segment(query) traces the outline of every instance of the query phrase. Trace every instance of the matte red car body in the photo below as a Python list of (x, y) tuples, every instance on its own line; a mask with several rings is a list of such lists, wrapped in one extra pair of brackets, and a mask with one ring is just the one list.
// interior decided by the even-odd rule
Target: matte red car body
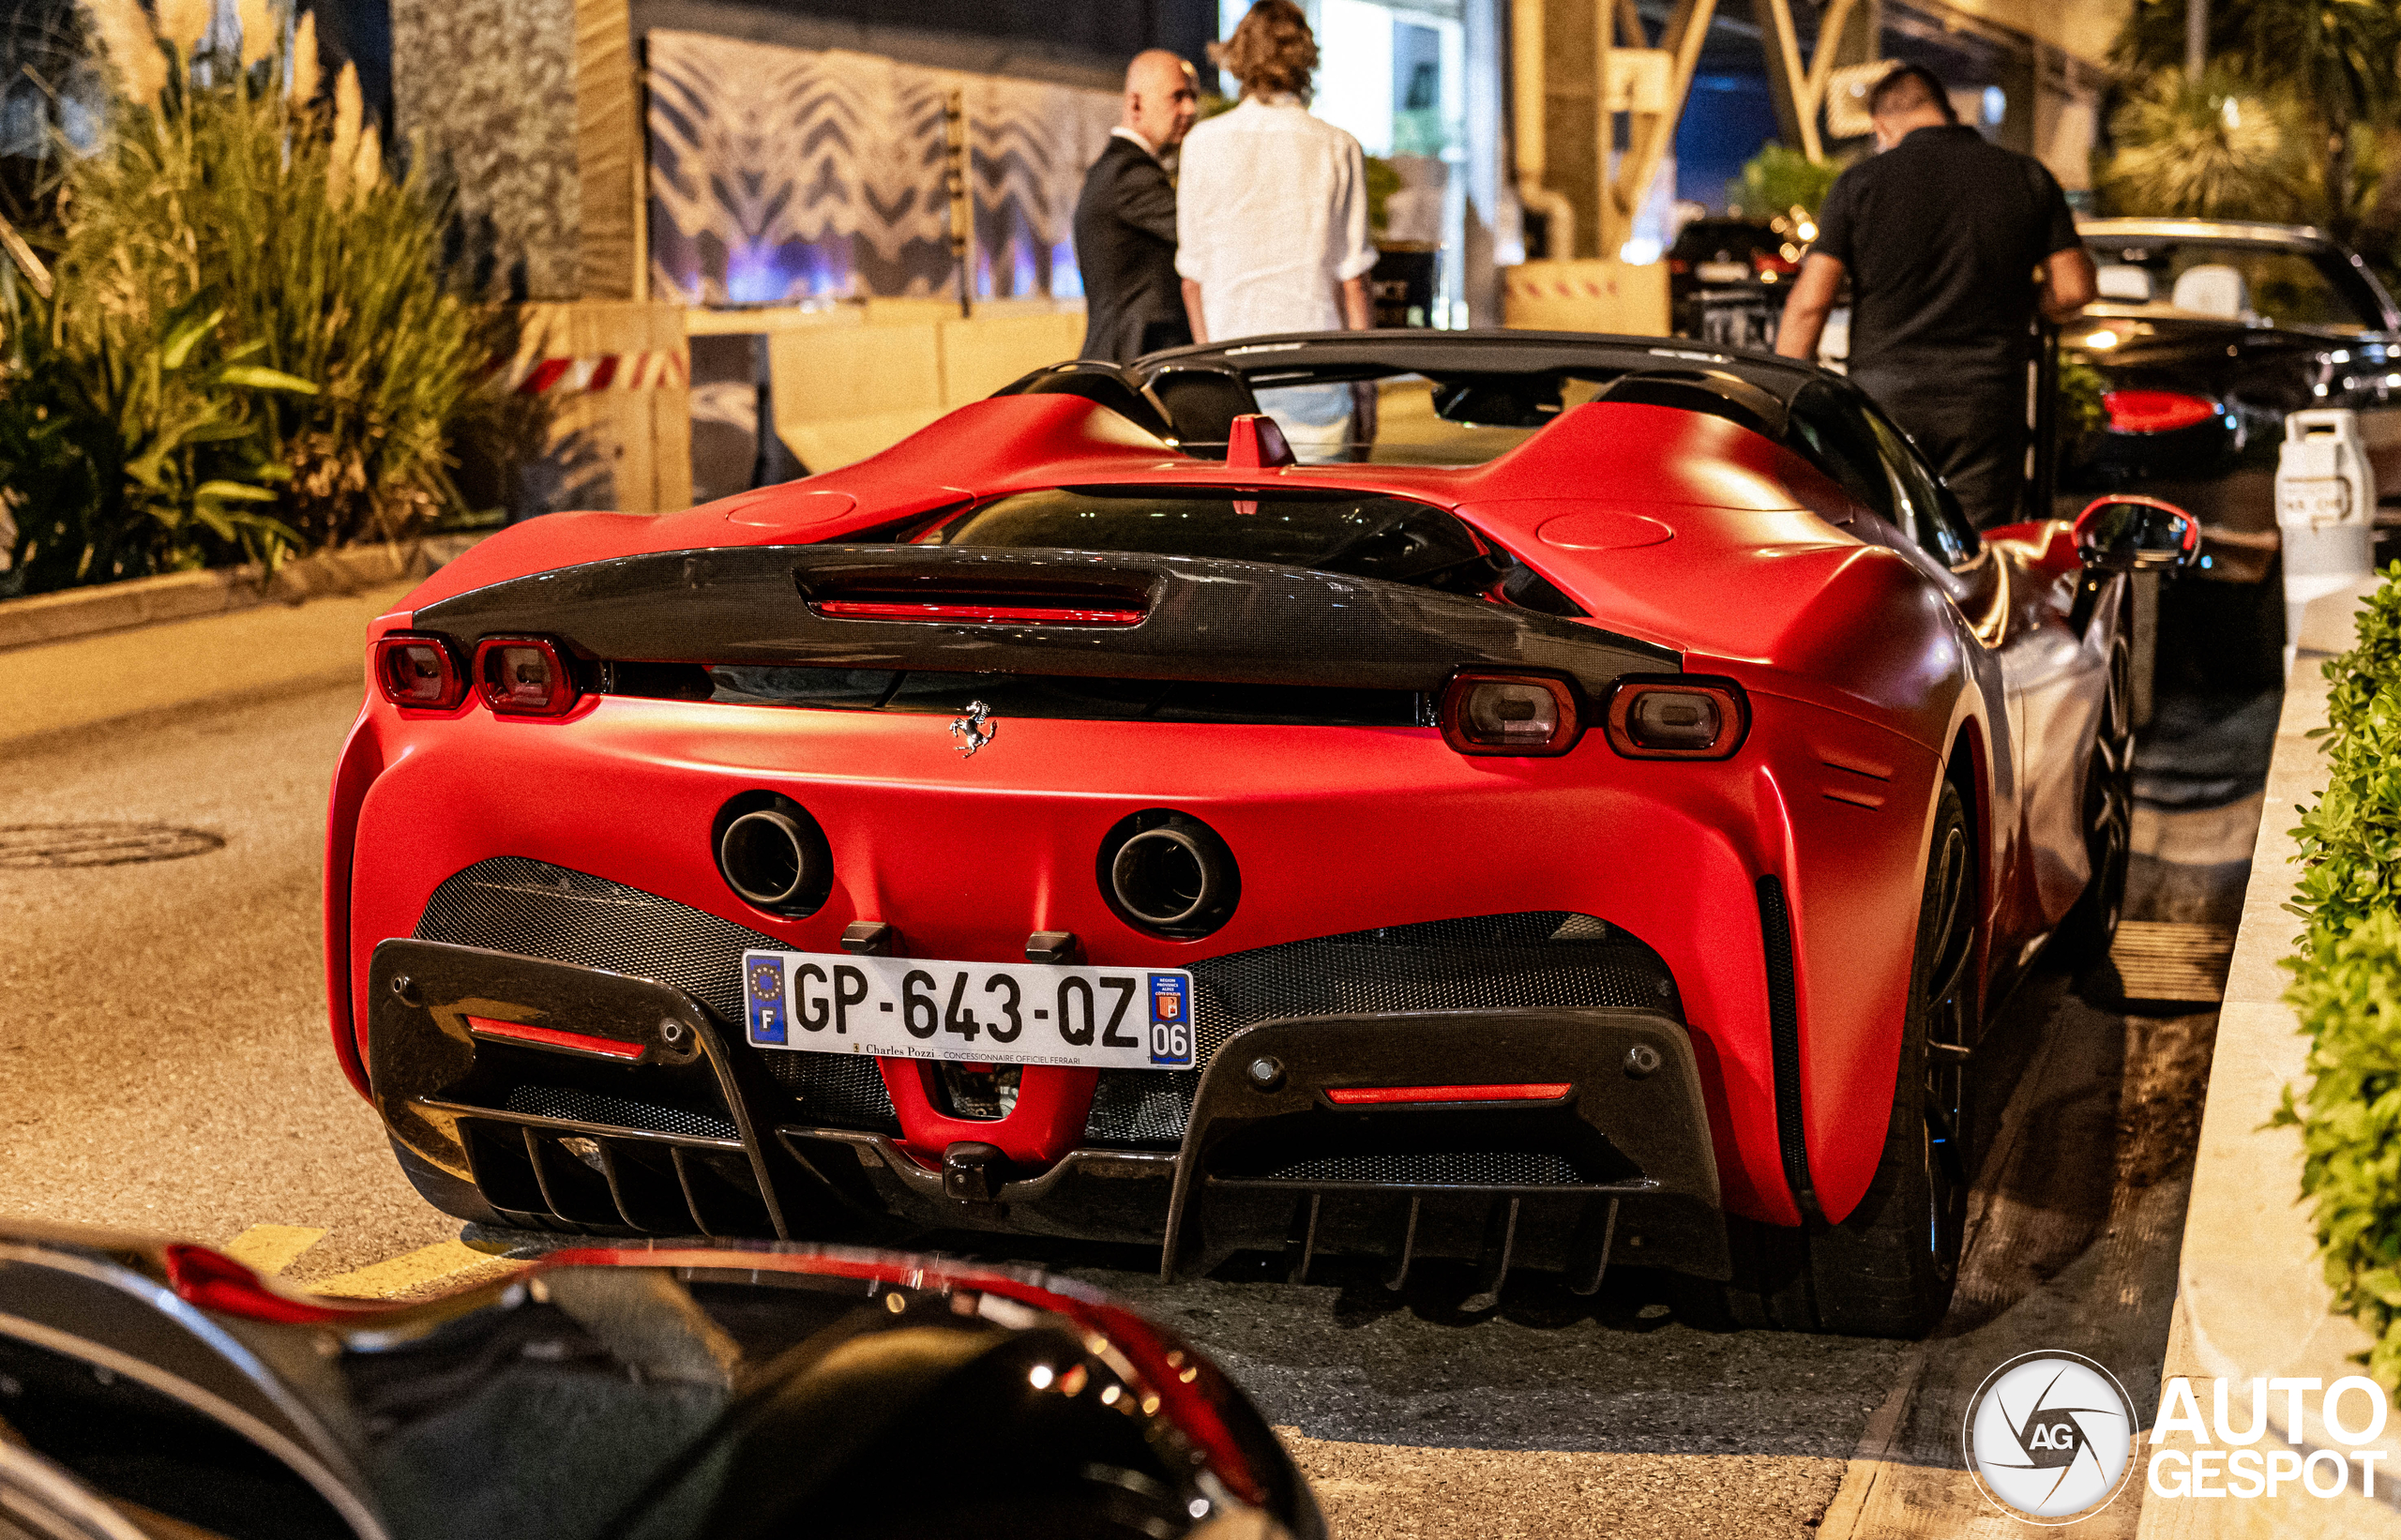
[[(1757, 880), (1780, 876), (1792, 921), (1809, 1174), (1821, 1211), (1837, 1220), (1857, 1205), (1878, 1163), (1890, 1107), (1936, 783), (1953, 765), (1972, 793), (1986, 980), (2002, 977), (2080, 891), (2079, 757), (2022, 744), (2089, 744), (2095, 706), (2089, 680), (2028, 696), (2029, 726), (2008, 727), (2003, 657), (2039, 657), (2047, 625), (2060, 667), (2075, 673), (2054, 589), (2076, 562), (2064, 524), (2000, 531), (1985, 580), (1955, 576), (1862, 511), (1810, 464), (1729, 420), (1663, 407), (1601, 401), (1576, 407), (1513, 452), (1473, 469), (1343, 464), (1252, 471), (1181, 457), (1090, 401), (1051, 394), (979, 401), (864, 464), (669, 516), (556, 515), (502, 533), (442, 569), (371, 630), (404, 628), (423, 605), (507, 578), (639, 552), (829, 541), (910, 515), (1016, 491), (1084, 484), (1324, 485), (1437, 503), (1522, 558), (1613, 631), (1680, 650), (1686, 671), (1736, 681), (1751, 704), (1749, 736), (1727, 761), (1632, 761), (1593, 731), (1559, 758), (1465, 758), (1437, 730), (1011, 719), (1001, 748), (963, 759), (928, 718), (586, 696), (563, 718), (502, 718), (472, 702), (447, 712), (396, 708), (371, 689), (336, 772), (327, 845), (327, 974), (337, 1050), (362, 1095), (363, 992), (375, 943), (410, 934), (436, 883), (498, 853), (561, 863), (712, 912), (809, 951), (833, 951), (853, 920), (892, 923), (917, 957), (1012, 959), (1033, 930), (1074, 931), (1095, 962), (1151, 967), (1361, 928), (1543, 907), (1603, 915), (1656, 950), (1673, 974), (1693, 1034), (1727, 1211), (1788, 1225), (1802, 1217), (1778, 1155)], [(1119, 921), (1092, 882), (1091, 850), (1127, 811), (1169, 804), (1207, 820), (1242, 861), (1243, 901), (1225, 928), (1200, 943), (1159, 940)], [(711, 865), (707, 831), (729, 789), (757, 787), (804, 800), (833, 841), (835, 891), (817, 913), (794, 920), (744, 904)], [(910, 1154), (931, 1166), (951, 1140), (992, 1140), (1015, 1162), (1054, 1161), (1078, 1142), (1095, 1072), (1028, 1067), (1015, 1114), (996, 1125), (938, 1114), (914, 1063), (883, 1062)]]

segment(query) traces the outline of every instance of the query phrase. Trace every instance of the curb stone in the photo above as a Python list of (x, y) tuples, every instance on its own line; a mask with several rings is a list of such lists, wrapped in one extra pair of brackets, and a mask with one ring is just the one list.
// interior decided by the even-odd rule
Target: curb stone
[(236, 612), (270, 603), (295, 605), (313, 599), (357, 595), (367, 589), (418, 581), (485, 537), (482, 532), (332, 550), (287, 562), (270, 575), (259, 565), (166, 575), (0, 601), (0, 653), (166, 623)]
[[(2175, 1316), (2162, 1379), (2162, 1406), (2182, 1380), (2188, 1383), (2203, 1418), (2213, 1420), (2216, 1383), (2226, 1381), (2227, 1423), (2239, 1434), (2264, 1413), (2267, 1432), (2255, 1449), (2348, 1452), (2321, 1424), (2318, 1397), (2308, 1397), (2300, 1426), (2289, 1422), (2287, 1396), (2270, 1389), (2263, 1410), (2253, 1406), (2253, 1380), (2295, 1377), (2326, 1384), (2364, 1371), (2353, 1356), (2370, 1346), (2366, 1329), (2334, 1310), (2316, 1243), (2312, 1212), (2300, 1197), (2303, 1153), (2298, 1129), (2264, 1126), (2287, 1085), (2303, 1078), (2307, 1050), (2295, 1013), (2282, 999), (2290, 978), (2278, 961), (2291, 953), (2301, 921), (2282, 908), (2297, 883), (2296, 807), (2323, 793), (2330, 768), (2310, 731), (2325, 724), (2330, 689), (2318, 668), (2324, 657), (2303, 651), (2288, 680), (2242, 918), (2219, 1018), (2182, 1253)], [(2289, 1486), (2273, 1497), (2149, 1497), (2142, 1507), (2139, 1540), (2262, 1535), (2401, 1537), (2401, 1414), (2364, 1450), (2379, 1454), (2374, 1500), (2361, 1496), (2355, 1461), (2344, 1495), (2319, 1499)], [(2139, 1481), (2154, 1450), (2227, 1450), (2220, 1439), (2202, 1446), (2189, 1431), (2173, 1431), (2155, 1444), (2147, 1429), (2136, 1453)], [(2348, 627), (2313, 613), (2303, 627), (2304, 645), (2348, 644)], [(2347, 617), (2356, 596), (2328, 596)]]

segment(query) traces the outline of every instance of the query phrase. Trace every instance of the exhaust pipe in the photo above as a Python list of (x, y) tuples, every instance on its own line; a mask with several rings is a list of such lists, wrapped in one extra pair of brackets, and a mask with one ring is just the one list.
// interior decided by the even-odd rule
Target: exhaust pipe
[(1232, 853), (1222, 838), (1200, 820), (1179, 812), (1158, 809), (1137, 814), (1114, 826), (1101, 848), (1098, 874), (1103, 894), (1118, 915), (1140, 929), (1177, 939), (1191, 939), (1212, 933), (1231, 917), (1239, 897), (1239, 871)]
[(729, 803), (718, 818), (715, 837), (717, 864), (727, 884), (748, 904), (787, 915), (806, 915), (822, 906), (833, 884), (830, 847), (815, 820), (796, 803), (774, 793), (752, 793)]

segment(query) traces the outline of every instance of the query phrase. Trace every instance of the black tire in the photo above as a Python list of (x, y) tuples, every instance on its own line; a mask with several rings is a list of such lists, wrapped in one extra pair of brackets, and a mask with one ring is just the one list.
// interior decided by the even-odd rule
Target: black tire
[(1963, 1053), (1975, 1040), (1973, 853), (1959, 793), (1946, 781), (1939, 795), (1916, 935), (1909, 1009), (1904, 1022), (1888, 1129), (1880, 1164), (1864, 1199), (1839, 1224), (1815, 1220), (1799, 1229), (1733, 1221), (1737, 1278), (1725, 1293), (1726, 1313), (1736, 1325), (1892, 1337), (1920, 1336), (1942, 1318), (1956, 1281), (1969, 1186), (1975, 1170), (1966, 1140), (1971, 1123)]
[(2131, 651), (2122, 624), (2112, 639), (2107, 696), (2102, 718), (2086, 768), (2082, 812), (2091, 874), (2086, 889), (2056, 929), (2049, 949), (2051, 958), (2063, 968), (2076, 972), (2107, 956), (2123, 910), (2130, 864), (2135, 746), (2131, 680)]

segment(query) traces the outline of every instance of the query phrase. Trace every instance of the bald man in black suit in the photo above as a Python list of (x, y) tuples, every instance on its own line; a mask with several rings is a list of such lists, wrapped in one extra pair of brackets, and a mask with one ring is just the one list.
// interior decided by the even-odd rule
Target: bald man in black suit
[(1197, 113), (1197, 83), (1191, 64), (1169, 51), (1153, 49), (1137, 56), (1127, 69), (1125, 113), (1103, 153), (1089, 171), (1074, 216), (1074, 239), (1087, 302), (1087, 333), (1080, 357), (1125, 362), (1156, 350), (1192, 341), (1174, 263), (1176, 245), (1175, 191), (1158, 155), (1181, 142)]

